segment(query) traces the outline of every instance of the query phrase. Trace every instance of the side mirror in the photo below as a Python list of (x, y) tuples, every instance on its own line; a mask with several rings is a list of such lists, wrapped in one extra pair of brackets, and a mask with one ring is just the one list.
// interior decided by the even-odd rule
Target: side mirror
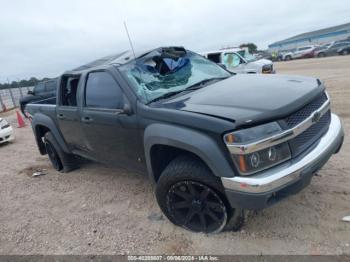
[(132, 115), (133, 113), (133, 111), (129, 103), (127, 101), (124, 105), (123, 109), (123, 113), (127, 115)]
[(27, 93), (29, 95), (34, 95), (34, 91), (29, 90)]
[(121, 111), (122, 114), (128, 115), (128, 116), (133, 114), (133, 111), (129, 101), (126, 97), (124, 93), (123, 95), (123, 99), (124, 103), (123, 108)]

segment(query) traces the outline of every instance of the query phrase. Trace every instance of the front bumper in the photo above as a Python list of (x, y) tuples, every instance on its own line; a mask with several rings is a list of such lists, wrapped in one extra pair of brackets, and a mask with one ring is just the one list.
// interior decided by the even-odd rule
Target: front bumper
[(301, 156), (286, 163), (255, 175), (247, 177), (237, 176), (230, 178), (222, 177), (222, 182), (225, 189), (226, 195), (232, 207), (238, 207), (248, 209), (261, 209), (269, 206), (290, 195), (298, 192), (309, 184), (313, 175), (324, 165), (333, 154), (338, 152), (343, 142), (344, 134), (341, 122), (337, 115), (332, 114), (329, 128), (326, 134), (311, 148)]
[(275, 70), (272, 70), (268, 71), (262, 71), (262, 74), (274, 74), (277, 72)]
[(4, 129), (1, 129), (0, 132), (0, 144), (14, 140), (14, 138), (15, 138), (13, 129), (11, 126)]

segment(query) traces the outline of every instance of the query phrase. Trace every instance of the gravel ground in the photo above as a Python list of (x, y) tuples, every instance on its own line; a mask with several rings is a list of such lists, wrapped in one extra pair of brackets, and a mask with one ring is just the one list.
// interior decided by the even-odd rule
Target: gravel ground
[[(52, 169), (46, 156), (40, 156), (36, 147), (31, 128), (27, 127), (15, 130), (16, 139), (13, 143), (0, 145), (0, 254), (335, 254), (350, 253), (350, 223), (342, 222), (341, 218), (346, 215), (350, 215), (350, 144), (347, 136), (341, 153), (333, 157), (313, 179), (312, 184), (301, 192), (270, 208), (251, 216), (241, 232), (227, 232), (215, 235), (195, 234), (174, 226), (162, 215), (154, 197), (152, 189), (147, 177), (121, 169), (110, 168), (93, 163), (86, 163), (80, 169), (67, 174), (60, 174)], [(331, 96), (333, 110), (343, 118), (345, 131), (349, 136), (350, 120), (350, 56), (276, 63), (277, 73), (315, 76), (324, 80)], [(30, 176), (36, 169), (44, 169), (47, 175), (34, 178)], [(10, 121), (15, 122), (15, 111), (0, 114)]]

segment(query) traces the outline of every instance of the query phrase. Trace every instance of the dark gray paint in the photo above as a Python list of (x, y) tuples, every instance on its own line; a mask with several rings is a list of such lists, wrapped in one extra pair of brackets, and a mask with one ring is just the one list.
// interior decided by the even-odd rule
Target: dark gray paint
[[(201, 89), (166, 100), (148, 105), (142, 104), (137, 98), (132, 88), (118, 70), (118, 66), (108, 64), (80, 71), (71, 71), (66, 74), (81, 75), (77, 96), (78, 102), (77, 108), (71, 108), (60, 106), (60, 87), (57, 96), (57, 107), (38, 104), (28, 104), (28, 110), (33, 116), (33, 128), (39, 123), (49, 127), (65, 151), (74, 153), (97, 161), (114, 163), (140, 170), (145, 170), (146, 164), (149, 175), (153, 178), (153, 172), (150, 162), (150, 149), (155, 145), (159, 144), (177, 147), (192, 152), (206, 162), (216, 176), (234, 176), (236, 171), (222, 138), (223, 134), (245, 126), (250, 126), (269, 121), (277, 120), (281, 117), (299, 109), (323, 91), (324, 87), (316, 79), (300, 77), (269, 75), (235, 75), (230, 78), (205, 87)], [(109, 72), (121, 87), (125, 96), (125, 101), (130, 109), (127, 113), (122, 111), (88, 109), (84, 107), (84, 90), (87, 73), (100, 70)], [(88, 117), (91, 121), (83, 121)], [(56, 117), (61, 114), (61, 120)]]

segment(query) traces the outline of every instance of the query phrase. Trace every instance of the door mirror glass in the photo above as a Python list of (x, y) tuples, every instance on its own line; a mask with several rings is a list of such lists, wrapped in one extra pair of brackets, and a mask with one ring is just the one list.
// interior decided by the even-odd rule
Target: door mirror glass
[(240, 65), (241, 61), (241, 59), (237, 54), (233, 53), (225, 53), (223, 57), (223, 64), (227, 67), (225, 68), (229, 69), (235, 68)]
[(30, 90), (26, 93), (29, 95), (34, 95), (34, 92)]

